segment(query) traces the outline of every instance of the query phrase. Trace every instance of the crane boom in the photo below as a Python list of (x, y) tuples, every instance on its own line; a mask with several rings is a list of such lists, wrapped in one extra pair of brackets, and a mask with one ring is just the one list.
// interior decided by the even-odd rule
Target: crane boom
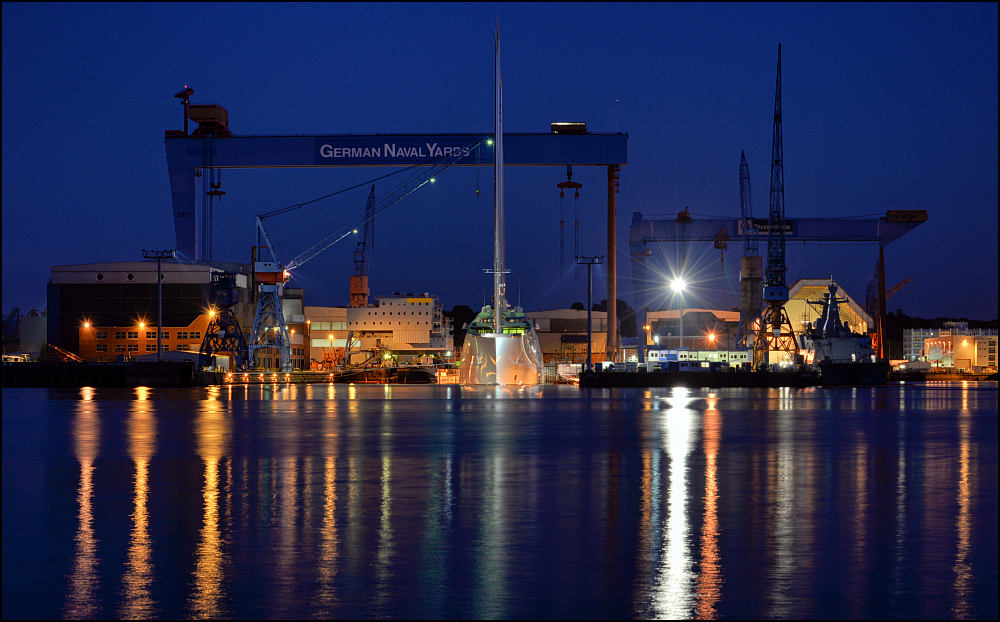
[(375, 197), (375, 187), (373, 183), (366, 207), (362, 238), (358, 243), (354, 255), (354, 273), (350, 279), (350, 304), (351, 308), (367, 307), (369, 295), (368, 280), (368, 271), (370, 263), (371, 253), (374, 248), (374, 219), (377, 207)]
[(749, 169), (745, 157), (745, 153), (741, 150), (741, 160), (739, 169), (741, 214), (744, 243), (744, 257), (758, 256), (758, 248), (757, 233), (754, 223), (754, 217), (751, 198), (751, 191)]
[(375, 187), (373, 184), (366, 204), (365, 217), (362, 238), (358, 243), (353, 257), (354, 261), (355, 276), (367, 276), (370, 262), (370, 251), (374, 249), (374, 218), (376, 209), (375, 192)]
[(762, 262), (758, 252), (758, 243), (751, 198), (751, 192), (749, 168), (745, 158), (745, 153), (741, 151), (741, 159), (739, 169), (741, 218), (740, 226), (743, 239), (743, 255), (741, 259), (740, 282), (741, 293), (740, 322), (737, 332), (737, 349), (751, 349), (759, 338), (762, 294), (761, 286)]
[(782, 303), (788, 300), (788, 293), (786, 283), (785, 238), (784, 219), (785, 213), (783, 199), (783, 156), (781, 90), (781, 53), (779, 44), (778, 53), (773, 132), (768, 241), (768, 254), (765, 278), (764, 299), (770, 302)]
[(768, 305), (761, 318), (761, 336), (754, 343), (754, 369), (770, 363), (769, 351), (783, 352), (790, 363), (794, 361), (798, 350), (793, 327), (784, 306), (788, 299), (788, 288), (786, 283), (785, 224), (785, 214), (783, 198), (783, 155), (781, 89), (781, 47), (779, 43), (776, 78), (773, 124), (772, 159), (768, 231), (768, 246), (763, 293), (764, 300)]

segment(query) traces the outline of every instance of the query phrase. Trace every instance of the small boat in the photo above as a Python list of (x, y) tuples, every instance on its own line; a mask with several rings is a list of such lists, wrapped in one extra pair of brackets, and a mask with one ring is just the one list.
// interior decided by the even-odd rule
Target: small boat
[(396, 367), (348, 367), (337, 370), (333, 376), (333, 382), (341, 384), (431, 384), (436, 382), (436, 369), (426, 366), (400, 366)]
[(823, 293), (823, 301), (807, 301), (812, 305), (821, 308), (821, 316), (814, 322), (808, 325), (799, 337), (799, 347), (805, 351), (804, 361), (807, 371), (813, 371), (819, 374), (819, 384), (826, 386), (849, 385), (884, 385), (887, 381), (890, 361), (877, 358), (870, 336), (853, 332), (848, 324), (840, 320), (839, 305), (848, 300), (837, 296), (837, 286), (831, 278), (827, 293)]

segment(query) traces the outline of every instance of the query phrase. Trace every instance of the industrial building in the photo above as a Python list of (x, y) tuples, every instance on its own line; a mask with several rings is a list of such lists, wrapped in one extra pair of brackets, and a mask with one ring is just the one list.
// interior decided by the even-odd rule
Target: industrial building
[[(646, 351), (682, 348), (681, 332), (683, 328), (683, 347), (694, 351), (727, 350), (737, 350), (740, 313), (738, 309), (730, 311), (691, 308), (683, 310), (683, 324), (679, 320), (681, 309), (651, 311), (646, 313)], [(831, 283), (830, 278), (820, 279), (798, 279), (788, 289), (788, 300), (782, 305), (798, 335), (807, 324), (815, 321), (821, 314), (820, 308), (809, 302), (819, 302)], [(838, 292), (848, 300), (841, 306), (841, 316), (854, 332), (867, 335), (872, 324), (872, 320), (859, 304), (838, 285)], [(768, 364), (790, 362), (787, 352), (773, 350), (768, 352)]]
[[(728, 311), (694, 308), (683, 310), (683, 347), (698, 350), (721, 349), (732, 349), (736, 347), (737, 333), (740, 317), (739, 311)], [(680, 309), (652, 311), (647, 313), (646, 334), (646, 350), (676, 349), (682, 347), (681, 334)]]
[(19, 308), (14, 308), (7, 317), (3, 318), (3, 354), (13, 356), (18, 360), (37, 360), (41, 349), (46, 340), (45, 336), (47, 317), (47, 311), (40, 311), (33, 309), (25, 315), (21, 315)]
[[(158, 308), (157, 265), (156, 261), (130, 261), (52, 266), (48, 289), (48, 308), (46, 332), (48, 343), (87, 361), (110, 361), (133, 358), (157, 351), (157, 312)], [(253, 291), (249, 288), (248, 265), (219, 262), (185, 262), (167, 260), (162, 262), (162, 346), (164, 352), (198, 352), (219, 303), (232, 310), (247, 336), (253, 324), (255, 309)], [(305, 321), (302, 309), (302, 289), (289, 289), (284, 292), (287, 323), (293, 329), (304, 333)], [(293, 364), (305, 366), (305, 349), (300, 335), (298, 344), (293, 351)], [(225, 293), (218, 290), (219, 275), (232, 275)]]
[(454, 345), (450, 320), (443, 315), (443, 307), (439, 298), (428, 293), (418, 294), (397, 294), (376, 297), (375, 305), (359, 307), (305, 307), (305, 315), (307, 324), (310, 368), (329, 368), (342, 363), (363, 363), (375, 350), (387, 355), (397, 364), (420, 364), (431, 358), (452, 356)]
[[(588, 312), (581, 309), (559, 309), (555, 310), (527, 312), (526, 317), (534, 323), (543, 357), (543, 364), (579, 364), (583, 366), (586, 362), (588, 331), (587, 322)], [(591, 345), (592, 361), (595, 363), (605, 361), (607, 350), (607, 312), (591, 311), (592, 324), (591, 329), (592, 340)], [(615, 331), (616, 336), (621, 331)]]
[(910, 361), (925, 361), (933, 367), (940, 367), (979, 372), (997, 369), (997, 351), (998, 333), (997, 329), (970, 329), (967, 322), (945, 322), (942, 329), (904, 329), (904, 357)]
[[(903, 355), (906, 360), (915, 361), (927, 356), (926, 341), (931, 340), (937, 340), (943, 337), (959, 336), (966, 337), (998, 337), (998, 329), (983, 329), (979, 328), (969, 329), (968, 322), (945, 321), (942, 328), (903, 329)], [(993, 362), (995, 367), (996, 361), (994, 357)]]

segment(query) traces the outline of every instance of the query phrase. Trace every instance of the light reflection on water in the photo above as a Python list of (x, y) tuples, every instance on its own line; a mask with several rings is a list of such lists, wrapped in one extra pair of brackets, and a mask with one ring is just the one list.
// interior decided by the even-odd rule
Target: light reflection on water
[(95, 593), (98, 586), (98, 544), (94, 534), (93, 515), (93, 485), (94, 463), (100, 447), (100, 419), (93, 401), (94, 389), (82, 388), (73, 427), (73, 433), (75, 454), (80, 466), (80, 478), (77, 497), (78, 501), (78, 526), (75, 539), (75, 546), (64, 614), (67, 619), (89, 619), (97, 616), (99, 608)]
[(721, 562), (718, 549), (719, 526), (717, 512), (718, 493), (717, 472), (717, 457), (721, 432), (721, 416), (716, 407), (718, 399), (713, 393), (706, 400), (706, 409), (703, 415), (704, 451), (706, 457), (704, 507), (704, 522), (702, 530), (700, 548), (701, 561), (697, 584), (697, 608), (695, 618), (709, 620), (717, 618), (716, 606), (721, 596), (722, 581)]
[(688, 407), (691, 401), (686, 388), (673, 388), (671, 396), (665, 399), (668, 405), (667, 410), (661, 412), (660, 420), (664, 449), (669, 461), (666, 522), (662, 537), (662, 555), (653, 592), (653, 613), (656, 618), (676, 619), (689, 617), (694, 603), (692, 562), (688, 536), (689, 526), (687, 514), (688, 494), (687, 459), (692, 447), (695, 429), (698, 424), (698, 413)]
[(136, 391), (136, 401), (127, 421), (129, 455), (135, 463), (133, 528), (131, 533), (125, 572), (122, 578), (122, 605), (118, 615), (124, 619), (151, 619), (157, 614), (156, 603), (152, 596), (151, 585), (154, 578), (154, 567), (152, 559), (152, 543), (149, 531), (148, 499), (149, 495), (149, 463), (155, 452), (156, 422), (149, 399), (149, 388), (139, 387)]
[(227, 452), (229, 429), (228, 415), (221, 407), (220, 402), (213, 399), (204, 400), (195, 422), (197, 452), (204, 463), (204, 484), (202, 490), (204, 515), (193, 574), (193, 589), (188, 606), (192, 616), (198, 618), (214, 618), (227, 617), (225, 602), (226, 595), (223, 585), (223, 569), (226, 562), (222, 544), (219, 521), (219, 463)]
[[(996, 610), (996, 385), (824, 389), (588, 391), (561, 387), (523, 389), (275, 384), (190, 391), (85, 389), (68, 396), (52, 391), (20, 402), (4, 391), (4, 616), (121, 617), (666, 617), (992, 617)], [(39, 468), (73, 473), (71, 480), (17, 477), (10, 458), (23, 451), (7, 433), (11, 420), (57, 411), (69, 403), (65, 426), (40, 450)], [(19, 515), (8, 514), (10, 494), (66, 498), (66, 511), (50, 514), (47, 542), (24, 542), (60, 563), (11, 568), (18, 554)], [(11, 595), (23, 577), (33, 585), (53, 585), (52, 600), (19, 604)], [(158, 512), (179, 502), (191, 511)], [(42, 489), (26, 488), (22, 481), (44, 481)]]

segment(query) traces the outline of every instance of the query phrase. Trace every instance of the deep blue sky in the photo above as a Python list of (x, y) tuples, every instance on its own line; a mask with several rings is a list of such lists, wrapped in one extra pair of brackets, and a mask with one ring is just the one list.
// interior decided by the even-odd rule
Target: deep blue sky
[[(998, 310), (997, 4), (890, 5), (637, 5), (619, 4), (501, 5), (506, 131), (546, 131), (551, 120), (585, 120), (591, 130), (629, 132), (629, 164), (622, 172), (618, 208), (620, 297), (631, 300), (627, 240), (632, 211), (666, 215), (688, 206), (694, 215), (735, 217), (739, 214), (738, 167), (741, 149), (748, 154), (758, 217), (766, 217), (777, 44), (782, 44), (786, 216), (821, 217), (876, 214), (889, 209), (927, 209), (930, 221), (887, 248), (887, 284), (916, 279), (887, 303), (911, 315), (995, 318)], [(229, 108), (231, 129), (239, 134), (492, 131), (495, 4), (130, 5), (3, 4), (3, 310), (42, 308), (51, 265), (139, 259), (142, 249), (175, 247), (162, 131), (181, 127), (181, 107), (172, 95), (186, 84), (195, 88), (194, 102), (217, 102)], [(481, 270), (491, 265), (491, 170), (482, 168), (478, 200), (473, 169), (452, 169), (378, 218), (371, 276), (372, 294), (404, 291), (437, 293), (446, 305), (479, 306), (491, 283)], [(529, 309), (562, 308), (586, 297), (586, 282), (559, 272), (559, 169), (509, 169), (506, 178), (509, 293)], [(247, 261), (254, 234), (253, 215), (327, 194), (389, 171), (384, 169), (226, 172), (225, 197), (215, 215), (215, 260)], [(877, 245), (789, 247), (788, 280), (833, 275), (860, 301), (877, 259)], [(346, 304), (354, 242), (348, 238), (303, 268), (294, 282), (307, 287), (307, 304)], [(702, 276), (695, 297), (722, 309), (737, 305), (739, 248), (726, 251), (726, 278), (712, 245), (691, 245), (687, 256)], [(605, 254), (606, 171), (577, 168), (573, 180), (581, 182), (581, 252)], [(305, 234), (365, 205), (363, 192), (272, 232), (285, 262), (316, 239)], [(567, 201), (567, 264), (572, 256), (572, 204)], [(606, 297), (603, 270), (595, 276), (595, 299)]]

